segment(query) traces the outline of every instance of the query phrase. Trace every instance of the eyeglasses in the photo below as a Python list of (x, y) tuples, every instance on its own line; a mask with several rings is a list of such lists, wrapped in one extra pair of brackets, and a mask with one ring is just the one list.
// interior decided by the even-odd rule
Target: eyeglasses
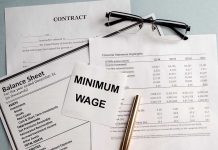
[[(135, 23), (116, 32), (120, 32), (134, 28), (134, 29), (139, 30), (143, 27), (144, 23), (148, 23), (152, 25), (152, 31), (154, 31), (156, 29), (158, 29), (157, 26), (160, 26), (164, 28), (167, 28), (174, 32), (179, 38), (183, 40), (187, 40), (188, 38), (186, 35), (187, 32), (190, 31), (190, 26), (182, 22), (174, 21), (170, 20), (158, 19), (155, 20), (151, 19), (145, 19), (137, 15), (115, 11), (111, 11), (111, 12), (106, 13), (106, 18), (108, 18), (108, 22), (104, 24), (107, 26), (112, 26), (116, 24), (120, 23), (124, 21), (131, 21), (135, 22)], [(113, 19), (117, 18), (116, 19), (116, 20)], [(115, 33), (113, 34), (118, 34), (116, 33)]]

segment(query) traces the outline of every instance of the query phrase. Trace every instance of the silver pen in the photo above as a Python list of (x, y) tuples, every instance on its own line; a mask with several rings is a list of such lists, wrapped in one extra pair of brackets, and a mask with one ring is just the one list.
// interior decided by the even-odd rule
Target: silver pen
[(130, 113), (126, 128), (122, 142), (120, 148), (120, 150), (128, 150), (132, 134), (134, 127), (135, 122), (138, 108), (140, 102), (140, 98), (139, 95), (136, 95), (133, 100), (133, 102)]

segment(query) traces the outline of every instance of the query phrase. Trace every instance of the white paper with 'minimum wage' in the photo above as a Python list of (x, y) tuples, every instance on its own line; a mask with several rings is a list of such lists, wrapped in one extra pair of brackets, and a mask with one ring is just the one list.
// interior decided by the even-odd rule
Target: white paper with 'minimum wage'
[(98, 67), (81, 64), (78, 64), (74, 67), (71, 78), (66, 95), (64, 105), (62, 111), (63, 114), (67, 116), (84, 120), (87, 120), (105, 125), (111, 126), (115, 123), (116, 119), (117, 112), (122, 98), (123, 98), (123, 93), (126, 80), (126, 75), (121, 73), (109, 71)]

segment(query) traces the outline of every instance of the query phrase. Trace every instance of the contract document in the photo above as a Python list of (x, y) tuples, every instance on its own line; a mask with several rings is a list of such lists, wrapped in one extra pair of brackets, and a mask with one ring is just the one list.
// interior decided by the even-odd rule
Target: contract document
[(164, 40), (155, 40), (145, 35), (135, 36), (118, 36), (110, 38), (95, 38), (90, 40), (90, 64), (100, 64), (109, 70), (114, 70), (126, 73), (128, 77), (126, 91), (117, 116), (117, 121), (113, 128), (108, 129), (110, 132), (110, 141), (113, 143), (107, 145), (107, 149), (119, 149), (120, 143), (123, 136), (133, 97), (137, 94), (142, 95), (132, 139), (130, 145), (130, 150), (143, 150), (147, 149), (156, 150), (206, 150), (204, 149), (216, 150), (218, 146), (216, 141), (218, 137), (218, 129), (217, 112), (218, 108), (217, 95), (217, 48), (215, 35), (189, 36), (189, 40), (176, 42)]
[[(6, 46), (7, 68), (7, 74), (13, 73), (37, 64), (48, 59), (87, 43), (89, 37), (93, 37), (105, 35), (115, 30), (115, 27), (109, 28), (105, 27), (104, 24), (107, 19), (105, 17), (106, 12), (114, 10), (126, 12), (130, 12), (130, 0), (104, 0), (100, 1), (80, 2), (71, 3), (43, 5), (35, 6), (13, 7), (5, 9), (6, 38)], [(81, 55), (81, 59), (88, 59), (88, 49)]]

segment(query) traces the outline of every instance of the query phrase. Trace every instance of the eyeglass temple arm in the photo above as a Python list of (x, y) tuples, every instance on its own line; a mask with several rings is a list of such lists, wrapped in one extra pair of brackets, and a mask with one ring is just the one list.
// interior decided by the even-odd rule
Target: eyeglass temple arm
[(188, 37), (183, 34), (174, 28), (172, 27), (168, 27), (175, 32), (180, 38), (184, 40), (188, 40)]
[(106, 16), (107, 18), (111, 17), (120, 18), (125, 20), (134, 21), (138, 21), (141, 19), (133, 17), (132, 16), (124, 15), (116, 13), (106, 13)]
[(119, 23), (125, 21), (125, 19), (118, 19), (118, 20), (107, 22), (106, 21), (105, 26), (111, 26)]
[(127, 30), (131, 28), (141, 24), (141, 23), (136, 22), (136, 23), (130, 25), (121, 29), (114, 32), (108, 35), (107, 35), (103, 37), (108, 37), (118, 34)]

